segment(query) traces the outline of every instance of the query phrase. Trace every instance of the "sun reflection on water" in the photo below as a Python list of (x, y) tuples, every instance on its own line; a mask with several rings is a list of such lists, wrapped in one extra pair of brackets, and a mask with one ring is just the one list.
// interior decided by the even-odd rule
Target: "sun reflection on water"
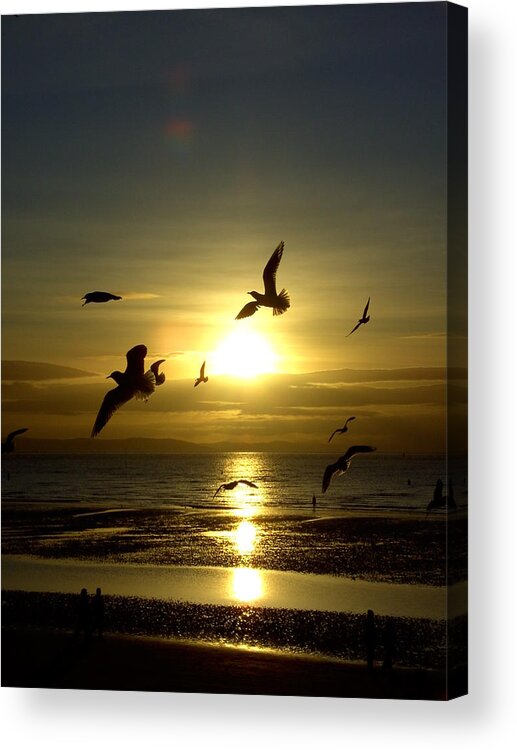
[(263, 596), (263, 579), (260, 571), (252, 568), (238, 568), (233, 571), (233, 597), (242, 602), (249, 602), (254, 601)]
[(234, 532), (234, 540), (236, 548), (241, 555), (248, 555), (252, 553), (256, 544), (257, 530), (255, 524), (247, 520), (242, 520)]
[(256, 489), (240, 483), (228, 496), (228, 501), (235, 509), (235, 513), (244, 518), (250, 517), (256, 514), (265, 502), (266, 498), (261, 479), (265, 473), (264, 461), (260, 453), (235, 453), (227, 456), (222, 474), (228, 480), (248, 480), (258, 485)]

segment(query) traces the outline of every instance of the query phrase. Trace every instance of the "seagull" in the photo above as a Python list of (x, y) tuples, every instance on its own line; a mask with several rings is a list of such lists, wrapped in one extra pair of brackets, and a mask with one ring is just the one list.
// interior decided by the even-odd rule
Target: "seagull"
[(455, 501), (452, 480), (449, 480), (449, 494), (444, 496), (442, 494), (442, 485), (441, 481), (435, 490), (433, 498), (426, 507), (427, 514), (432, 510), (442, 508), (446, 508), (449, 510), (456, 510), (457, 506)]
[(374, 447), (366, 445), (356, 445), (350, 447), (344, 455), (342, 456), (333, 464), (328, 465), (325, 470), (322, 483), (322, 492), (325, 493), (333, 477), (338, 476), (344, 473), (348, 470), (352, 458), (355, 454), (362, 453), (372, 452), (376, 450)]
[(360, 318), (358, 322), (356, 325), (352, 330), (347, 336), (348, 337), (349, 336), (360, 327), (361, 324), (365, 324), (370, 321), (370, 316), (368, 315), (367, 314), (370, 302), (370, 296), (366, 305), (361, 319)]
[(200, 383), (205, 383), (209, 380), (207, 376), (205, 376), (205, 366), (206, 362), (203, 362), (203, 363), (200, 369), (200, 374), (198, 378), (196, 380), (193, 387), (197, 387)]
[(123, 297), (106, 292), (95, 291), (86, 294), (80, 299), (85, 300), (83, 307), (89, 303), (102, 303), (107, 302), (111, 300), (119, 300)]
[(161, 385), (165, 382), (166, 378), (164, 373), (159, 373), (158, 371), (161, 364), (166, 361), (164, 358), (153, 363), (150, 367), (150, 371), (154, 374), (155, 380), (155, 385), (157, 386)]
[(328, 442), (330, 442), (335, 434), (338, 433), (343, 434), (347, 432), (348, 431), (348, 427), (347, 426), (350, 421), (355, 420), (356, 416), (352, 416), (346, 420), (345, 424), (343, 428), (337, 429), (333, 432), (331, 436), (329, 437)]
[(147, 354), (147, 347), (141, 343), (126, 353), (127, 365), (125, 372), (114, 371), (106, 378), (111, 378), (117, 383), (117, 387), (109, 391), (105, 396), (100, 408), (91, 433), (91, 437), (95, 437), (103, 428), (118, 408), (133, 398), (145, 400), (154, 392), (156, 381), (155, 374), (151, 369), (144, 373), (144, 361)]
[(236, 480), (231, 482), (221, 484), (214, 494), (213, 499), (215, 498), (218, 493), (222, 490), (233, 490), (237, 485), (241, 483), (253, 488), (258, 488), (258, 486), (252, 482), (248, 480)]
[(240, 319), (248, 317), (252, 315), (262, 306), (273, 308), (273, 315), (282, 315), (290, 306), (290, 299), (287, 290), (284, 288), (278, 295), (276, 289), (276, 274), (284, 249), (284, 242), (282, 241), (276, 248), (264, 269), (263, 273), (263, 277), (265, 292), (262, 294), (255, 291), (247, 292), (253, 297), (255, 301), (249, 303), (244, 306), (236, 317), (236, 319)]
[(1, 453), (10, 453), (14, 451), (15, 447), (15, 438), (20, 435), (26, 432), (30, 428), (20, 428), (8, 434), (6, 440), (2, 443), (1, 448)]

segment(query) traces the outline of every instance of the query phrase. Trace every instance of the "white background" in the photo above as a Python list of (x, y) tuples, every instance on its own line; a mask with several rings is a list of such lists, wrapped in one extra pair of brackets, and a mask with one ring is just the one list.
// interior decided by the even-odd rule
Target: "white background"
[[(111, 746), (123, 748), (197, 747), (206, 742), (212, 748), (325, 748), (357, 745), (361, 750), (377, 749), (505, 748), (516, 747), (516, 646), (517, 640), (515, 566), (517, 499), (514, 475), (516, 439), (515, 356), (516, 341), (514, 308), (517, 240), (516, 236), (515, 159), (517, 75), (515, 25), (517, 12), (513, 0), (469, 0), (470, 92), (470, 306), (470, 696), (448, 703), (435, 703), (324, 699), (38, 690), (0, 690), (0, 725), (4, 748), (21, 748), (85, 748), (96, 750)], [(239, 7), (243, 2), (142, 2), (127, 0), (30, 1), (0, 0), (1, 14), (22, 13), (216, 7)], [(254, 1), (250, 5), (294, 5), (303, 3)]]

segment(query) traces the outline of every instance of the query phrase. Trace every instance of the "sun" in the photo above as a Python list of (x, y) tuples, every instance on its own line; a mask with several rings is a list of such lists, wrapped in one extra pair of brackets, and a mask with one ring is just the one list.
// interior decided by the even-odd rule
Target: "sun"
[(212, 355), (211, 360), (211, 371), (215, 374), (223, 374), (243, 378), (251, 378), (259, 375), (277, 372), (277, 365), (279, 358), (273, 350), (265, 336), (257, 332), (247, 330), (234, 330), (222, 341)]

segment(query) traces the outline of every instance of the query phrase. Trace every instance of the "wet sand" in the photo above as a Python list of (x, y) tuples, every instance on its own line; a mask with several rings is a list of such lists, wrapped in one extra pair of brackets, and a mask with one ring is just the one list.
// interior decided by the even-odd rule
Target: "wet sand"
[(114, 563), (233, 568), (242, 567), (316, 574), (345, 576), (375, 582), (400, 583), (442, 586), (467, 579), (466, 537), (467, 521), (465, 513), (406, 514), (394, 511), (332, 514), (306, 512), (288, 513), (256, 508), (215, 510), (170, 507), (165, 508), (115, 509), (100, 505), (96, 507), (61, 504), (50, 506), (15, 503), (3, 506), (2, 554), (31, 555), (55, 559), (66, 558)]
[[(284, 512), (245, 508), (214, 510), (172, 507), (127, 509), (105, 505), (10, 503), (3, 506), (3, 552), (5, 579), (2, 583), (3, 667), (3, 685), (13, 685), (264, 694), (428, 698), (437, 700), (445, 698), (445, 655), (448, 648), (449, 664), (466, 665), (467, 622), (461, 605), (447, 622), (446, 582), (460, 583), (466, 578), (466, 516), (462, 511), (451, 515), (392, 512)], [(87, 580), (90, 594), (97, 585), (104, 589), (108, 618), (105, 643), (95, 643), (88, 655), (78, 654), (72, 639), (77, 593)], [(394, 677), (388, 688), (382, 680), (371, 680), (364, 667), (364, 614), (367, 608), (375, 610), (378, 633), (377, 659), (382, 659), (382, 631), (390, 618), (397, 632)], [(394, 595), (408, 588), (408, 601), (414, 608), (419, 590), (443, 600), (437, 610), (404, 610)], [(235, 586), (228, 599), (221, 598), (239, 569), (248, 575), (243, 596)], [(456, 687), (448, 696), (465, 691), (465, 666), (454, 677)], [(42, 584), (31, 574), (47, 565), (51, 580)], [(320, 575), (323, 588), (311, 599), (311, 585)], [(149, 590), (140, 588), (147, 571), (153, 580)], [(264, 587), (264, 597), (252, 593), (259, 579)], [(202, 586), (189, 590), (189, 578), (202, 580)], [(24, 579), (9, 578), (14, 569), (23, 570)], [(187, 593), (177, 596), (178, 585), (187, 585)], [(333, 592), (344, 597), (332, 605)], [(446, 566), (447, 542), (451, 566)]]
[(110, 635), (86, 648), (76, 642), (70, 633), (61, 632), (10, 630), (2, 631), (3, 650), (2, 669), (2, 686), (30, 687), (211, 693), (383, 698), (443, 700), (458, 695), (458, 687), (465, 679), (465, 669), (451, 676), (447, 692), (445, 688), (445, 676), (438, 671), (395, 668), (388, 677), (377, 663), (371, 676), (364, 665), (317, 657), (280, 654), (269, 650), (210, 645), (203, 643), (178, 642), (146, 637)]

